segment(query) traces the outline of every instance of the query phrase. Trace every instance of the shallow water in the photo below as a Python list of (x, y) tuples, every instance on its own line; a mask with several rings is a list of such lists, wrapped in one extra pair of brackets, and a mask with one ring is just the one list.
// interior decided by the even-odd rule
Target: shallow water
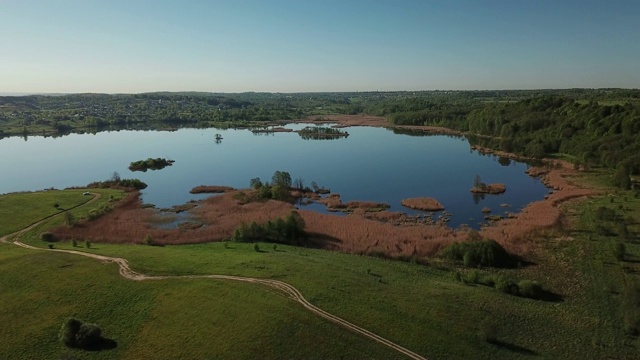
[[(367, 127), (352, 127), (343, 129), (349, 132), (349, 137), (329, 140), (304, 140), (296, 133), (253, 134), (250, 130), (183, 129), (172, 132), (162, 131), (125, 131), (63, 136), (59, 138), (29, 137), (26, 142), (23, 138), (13, 137), (0, 140), (1, 193), (85, 185), (90, 182), (109, 179), (114, 171), (124, 178), (139, 178), (150, 186), (143, 191), (143, 200), (160, 208), (181, 204), (192, 199), (203, 199), (207, 194), (193, 195), (188, 191), (196, 185), (225, 185), (240, 188), (248, 187), (251, 178), (259, 177), (268, 182), (275, 170), (288, 171), (294, 179), (301, 177), (308, 186), (312, 181), (341, 195), (343, 201), (364, 200), (389, 203), (392, 211), (401, 211), (413, 214), (421, 213), (401, 207), (400, 200), (410, 197), (433, 197), (439, 200), (452, 215), (449, 226), (468, 224), (474, 227), (483, 219), (482, 208), (487, 206), (496, 214), (519, 211), (530, 202), (542, 199), (548, 191), (539, 181), (525, 174), (526, 164), (503, 160), (471, 151), (467, 139), (440, 135), (432, 136), (412, 136), (395, 134), (387, 129)], [(477, 174), (486, 183), (498, 182), (507, 184), (507, 193), (500, 195), (487, 195), (482, 199), (473, 196), (469, 191)], [(132, 172), (127, 169), (129, 162), (149, 158), (162, 157), (175, 160), (173, 165), (157, 171)], [(312, 205), (314, 211), (324, 211), (322, 206)], [(216, 133), (224, 138), (217, 144), (215, 140)], [(288, 127), (298, 129), (305, 126), (297, 124)], [(511, 206), (502, 208), (503, 203)]]

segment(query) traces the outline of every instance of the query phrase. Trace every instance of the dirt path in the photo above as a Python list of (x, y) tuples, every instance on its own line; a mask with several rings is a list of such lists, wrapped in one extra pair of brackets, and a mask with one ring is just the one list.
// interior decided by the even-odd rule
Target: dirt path
[[(44, 249), (25, 244), (20, 241), (19, 236), (23, 234), (53, 217), (63, 214), (62, 212), (43, 219), (19, 231), (0, 238), (0, 242), (7, 243), (11, 242), (16, 245), (27, 249), (68, 253), (88, 257), (102, 261), (116, 263), (119, 267), (119, 274), (125, 278), (136, 281), (178, 279), (209, 279), (239, 281), (264, 285), (285, 293), (288, 297), (297, 302), (314, 314), (341, 326), (351, 331), (369, 338), (377, 342), (385, 345), (405, 355), (409, 358), (419, 360), (427, 360), (422, 356), (417, 354), (395, 343), (376, 334), (329, 313), (317, 307), (309, 302), (298, 289), (287, 283), (276, 280), (224, 275), (196, 275), (174, 276), (150, 276), (133, 271), (130, 267), (126, 259), (106, 256), (73, 250), (53, 249)], [(94, 198), (80, 206), (86, 205), (97, 201), (101, 195), (93, 192)]]

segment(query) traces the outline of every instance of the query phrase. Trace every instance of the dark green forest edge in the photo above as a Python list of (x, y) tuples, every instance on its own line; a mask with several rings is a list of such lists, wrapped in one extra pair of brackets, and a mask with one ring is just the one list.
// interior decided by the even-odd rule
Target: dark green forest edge
[(74, 132), (91, 132), (126, 129), (146, 129), (173, 130), (184, 127), (211, 128), (232, 128), (263, 126), (265, 122), (299, 119), (314, 115), (341, 114), (366, 114), (386, 117), (394, 125), (428, 125), (445, 127), (467, 133), (472, 144), (512, 152), (531, 157), (560, 156), (580, 166), (603, 166), (617, 170), (616, 184), (624, 188), (631, 187), (630, 175), (640, 173), (640, 89), (566, 89), (558, 90), (375, 92), (337, 93), (240, 93), (236, 94), (206, 93), (152, 93), (127, 95), (81, 94), (50, 96), (39, 95), (15, 97), (0, 97), (0, 137), (41, 135), (59, 136)]

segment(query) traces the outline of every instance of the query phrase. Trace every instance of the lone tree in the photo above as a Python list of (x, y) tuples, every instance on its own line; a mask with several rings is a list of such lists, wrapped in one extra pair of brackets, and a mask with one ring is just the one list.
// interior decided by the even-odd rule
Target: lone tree
[(485, 190), (487, 186), (486, 184), (482, 182), (480, 175), (476, 175), (474, 179), (473, 186), (474, 189), (483, 190)]
[(72, 213), (68, 211), (67, 210), (64, 214), (64, 221), (66, 225), (70, 227), (74, 225), (75, 225), (75, 219)]
[(284, 171), (275, 171), (272, 177), (272, 185), (274, 186), (278, 186), (282, 188), (286, 189), (290, 188), (292, 184), (292, 180), (290, 175), (288, 172)]

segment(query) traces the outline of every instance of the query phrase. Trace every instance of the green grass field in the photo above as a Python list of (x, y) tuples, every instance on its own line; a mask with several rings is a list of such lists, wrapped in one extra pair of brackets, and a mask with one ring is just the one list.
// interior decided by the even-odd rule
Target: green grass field
[[(512, 278), (537, 280), (546, 288), (563, 296), (561, 302), (546, 302), (510, 296), (485, 286), (467, 285), (455, 280), (454, 273), (463, 269), (445, 269), (395, 261), (280, 245), (275, 251), (270, 244), (260, 243), (261, 252), (255, 252), (252, 244), (230, 243), (227, 248), (221, 243), (163, 247), (97, 244), (83, 251), (126, 258), (137, 272), (160, 275), (226, 274), (278, 279), (294, 285), (315, 305), (429, 358), (472, 358), (505, 359), (538, 357), (574, 359), (593, 358), (633, 358), (638, 352), (638, 340), (624, 334), (621, 288), (628, 277), (634, 277), (634, 261), (618, 262), (611, 252), (614, 236), (597, 237), (593, 235), (591, 214), (598, 206), (611, 204), (610, 196), (574, 202), (567, 210), (570, 227), (537, 233), (539, 249), (532, 257), (534, 265), (514, 270), (479, 270), (483, 273), (500, 272)], [(117, 341), (117, 348), (95, 352), (72, 351), (79, 358), (254, 358), (401, 358), (400, 354), (316, 317), (279, 293), (257, 285), (210, 280), (171, 280), (135, 282), (120, 278), (115, 265), (65, 254), (22, 249), (8, 244), (0, 244), (0, 265), (4, 302), (1, 318), (10, 320), (11, 327), (0, 330), (0, 353), (25, 354), (37, 358), (44, 354), (61, 354), (68, 351), (56, 341), (56, 334), (65, 317), (73, 316), (102, 325), (105, 335)], [(614, 206), (622, 205), (625, 216), (638, 218), (640, 203), (632, 193), (613, 193)], [(627, 260), (634, 260), (640, 253), (637, 243), (639, 227), (636, 223), (628, 227), (634, 238), (626, 242)], [(495, 326), (499, 344), (490, 344), (480, 339), (479, 330), (488, 320)], [(22, 238), (27, 243), (46, 248), (37, 234), (63, 220), (58, 217)], [(56, 243), (55, 248), (73, 248), (70, 243)], [(73, 211), (89, 211), (81, 207)]]
[[(0, 236), (2, 236), (18, 231), (44, 218), (58, 214), (70, 209), (74, 208), (71, 212), (78, 218), (84, 217), (90, 208), (78, 206), (86, 203), (94, 197), (82, 195), (87, 190), (71, 189), (69, 190), (46, 190), (35, 192), (26, 192), (0, 195)], [(91, 206), (99, 206), (110, 201), (119, 199), (123, 195), (120, 191), (105, 189), (91, 189), (91, 192), (101, 194), (101, 198)]]

